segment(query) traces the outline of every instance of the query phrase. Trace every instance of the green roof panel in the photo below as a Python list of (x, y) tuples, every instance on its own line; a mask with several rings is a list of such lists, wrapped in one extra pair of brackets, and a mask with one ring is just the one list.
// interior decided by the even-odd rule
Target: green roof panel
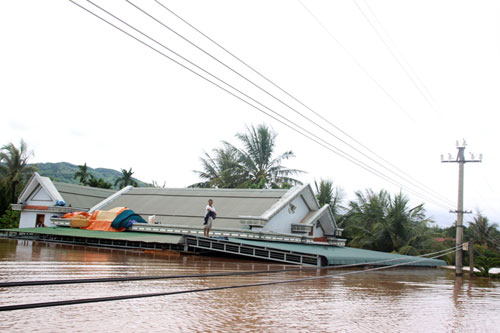
[(7, 232), (9, 231), (14, 232), (20, 232), (40, 234), (45, 234), (65, 236), (84, 237), (90, 238), (109, 239), (118, 240), (137, 241), (155, 243), (182, 244), (182, 236), (178, 235), (170, 235), (154, 233), (134, 232), (127, 231), (123, 232), (115, 232), (91, 230), (63, 227), (48, 227), (44, 228), (22, 228), (0, 229), (0, 231)]
[(242, 239), (230, 238), (231, 241), (254, 246), (259, 246), (287, 251), (309, 254), (317, 254), (325, 257), (330, 265), (370, 264), (376, 266), (386, 266), (407, 263), (407, 266), (421, 266), (434, 267), (447, 265), (444, 260), (437, 259), (433, 259), (374, 251), (348, 247), (340, 247), (321, 245), (299, 244), (275, 242), (258, 241)]

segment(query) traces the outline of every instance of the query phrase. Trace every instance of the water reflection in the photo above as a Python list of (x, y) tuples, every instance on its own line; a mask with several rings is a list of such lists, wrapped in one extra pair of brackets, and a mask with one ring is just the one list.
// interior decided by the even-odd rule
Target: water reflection
[[(315, 331), (324, 332), (341, 331), (412, 332), (477, 330), (482, 332), (495, 331), (500, 325), (500, 320), (496, 314), (500, 301), (500, 286), (498, 281), (482, 279), (455, 278), (452, 271), (422, 269), (400, 269), (344, 275), (354, 270), (317, 270), (246, 276), (208, 277), (183, 279), (36, 287), (6, 288), (0, 290), (0, 305), (92, 297), (197, 289), (291, 279), (330, 274), (331, 278), (297, 283), (224, 290), (141, 299), (0, 313), (0, 331), (95, 331), (108, 327), (125, 332), (147, 331), (152, 332), (179, 331)], [(150, 252), (130, 251), (48, 243), (0, 239), (0, 281), (17, 281), (21, 280), (150, 275), (186, 274), (275, 269), (286, 268), (290, 266), (265, 262)]]

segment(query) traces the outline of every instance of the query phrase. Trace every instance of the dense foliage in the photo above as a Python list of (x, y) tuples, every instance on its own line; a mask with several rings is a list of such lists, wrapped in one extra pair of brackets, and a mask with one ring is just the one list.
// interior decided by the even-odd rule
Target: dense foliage
[[(424, 205), (410, 206), (408, 197), (401, 192), (393, 196), (384, 190), (377, 192), (370, 190), (355, 192), (355, 200), (351, 200), (344, 206), (343, 202), (344, 194), (343, 190), (338, 187), (334, 188), (331, 180), (322, 180), (316, 184), (317, 198), (320, 204), (329, 204), (339, 227), (344, 229), (343, 237), (347, 239), (347, 246), (379, 251), (413, 255), (422, 255), (455, 247), (456, 226), (443, 228), (433, 225), (433, 221), (426, 216)], [(479, 212), (464, 226), (464, 243), (473, 239), (476, 243), (474, 250), (477, 257), (476, 265), (481, 271), (480, 275), (487, 276), (490, 268), (498, 264), (497, 258), (500, 260), (500, 232), (496, 224), (489, 224), (488, 219)], [(442, 257), (448, 264), (454, 264), (455, 258), (454, 252)], [(469, 265), (468, 256), (464, 256), (464, 264)]]
[(213, 149), (213, 157), (206, 153), (201, 159), (203, 171), (195, 171), (203, 181), (189, 186), (193, 187), (232, 188), (287, 188), (302, 183), (292, 176), (302, 173), (302, 171), (284, 167), (281, 162), (295, 156), (291, 150), (276, 156), (274, 154), (277, 134), (265, 124), (260, 125), (247, 127), (247, 133), (237, 133), (236, 138), (240, 141), (241, 148), (227, 142), (223, 142), (221, 147)]
[(29, 159), (33, 156), (33, 152), (29, 150), (27, 145), (22, 139), (18, 148), (12, 143), (4, 145), (0, 150), (0, 227), (17, 227), (19, 220), (19, 216), (18, 212), (13, 212), (10, 207), (10, 203), (15, 203), (26, 182), (31, 176), (36, 169), (35, 167), (28, 165)]

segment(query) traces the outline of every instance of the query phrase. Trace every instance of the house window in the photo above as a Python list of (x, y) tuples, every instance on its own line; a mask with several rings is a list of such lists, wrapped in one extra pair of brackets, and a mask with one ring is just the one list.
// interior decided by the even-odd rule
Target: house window
[(45, 219), (45, 214), (37, 214), (36, 217), (36, 223), (35, 227), (45, 227), (44, 221)]

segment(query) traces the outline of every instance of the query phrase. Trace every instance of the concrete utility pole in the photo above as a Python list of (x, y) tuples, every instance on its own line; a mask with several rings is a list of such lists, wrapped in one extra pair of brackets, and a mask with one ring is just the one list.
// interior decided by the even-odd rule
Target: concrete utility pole
[(441, 159), (442, 163), (459, 163), (459, 176), (458, 199), (457, 211), (449, 211), (457, 214), (456, 239), (456, 243), (457, 247), (460, 246), (456, 252), (456, 276), (462, 276), (463, 272), (463, 251), (462, 247), (463, 239), (463, 213), (472, 213), (463, 210), (463, 197), (464, 189), (463, 191), (464, 181), (464, 167), (465, 163), (470, 162), (482, 162), (482, 153), (479, 157), (479, 159), (475, 159), (473, 154), (471, 154), (471, 160), (466, 160), (464, 154), (466, 143), (464, 139), (461, 146), (457, 140), (457, 145), (458, 153), (456, 159), (452, 160), (450, 153), (448, 160), (444, 160), (443, 155), (441, 155)]

